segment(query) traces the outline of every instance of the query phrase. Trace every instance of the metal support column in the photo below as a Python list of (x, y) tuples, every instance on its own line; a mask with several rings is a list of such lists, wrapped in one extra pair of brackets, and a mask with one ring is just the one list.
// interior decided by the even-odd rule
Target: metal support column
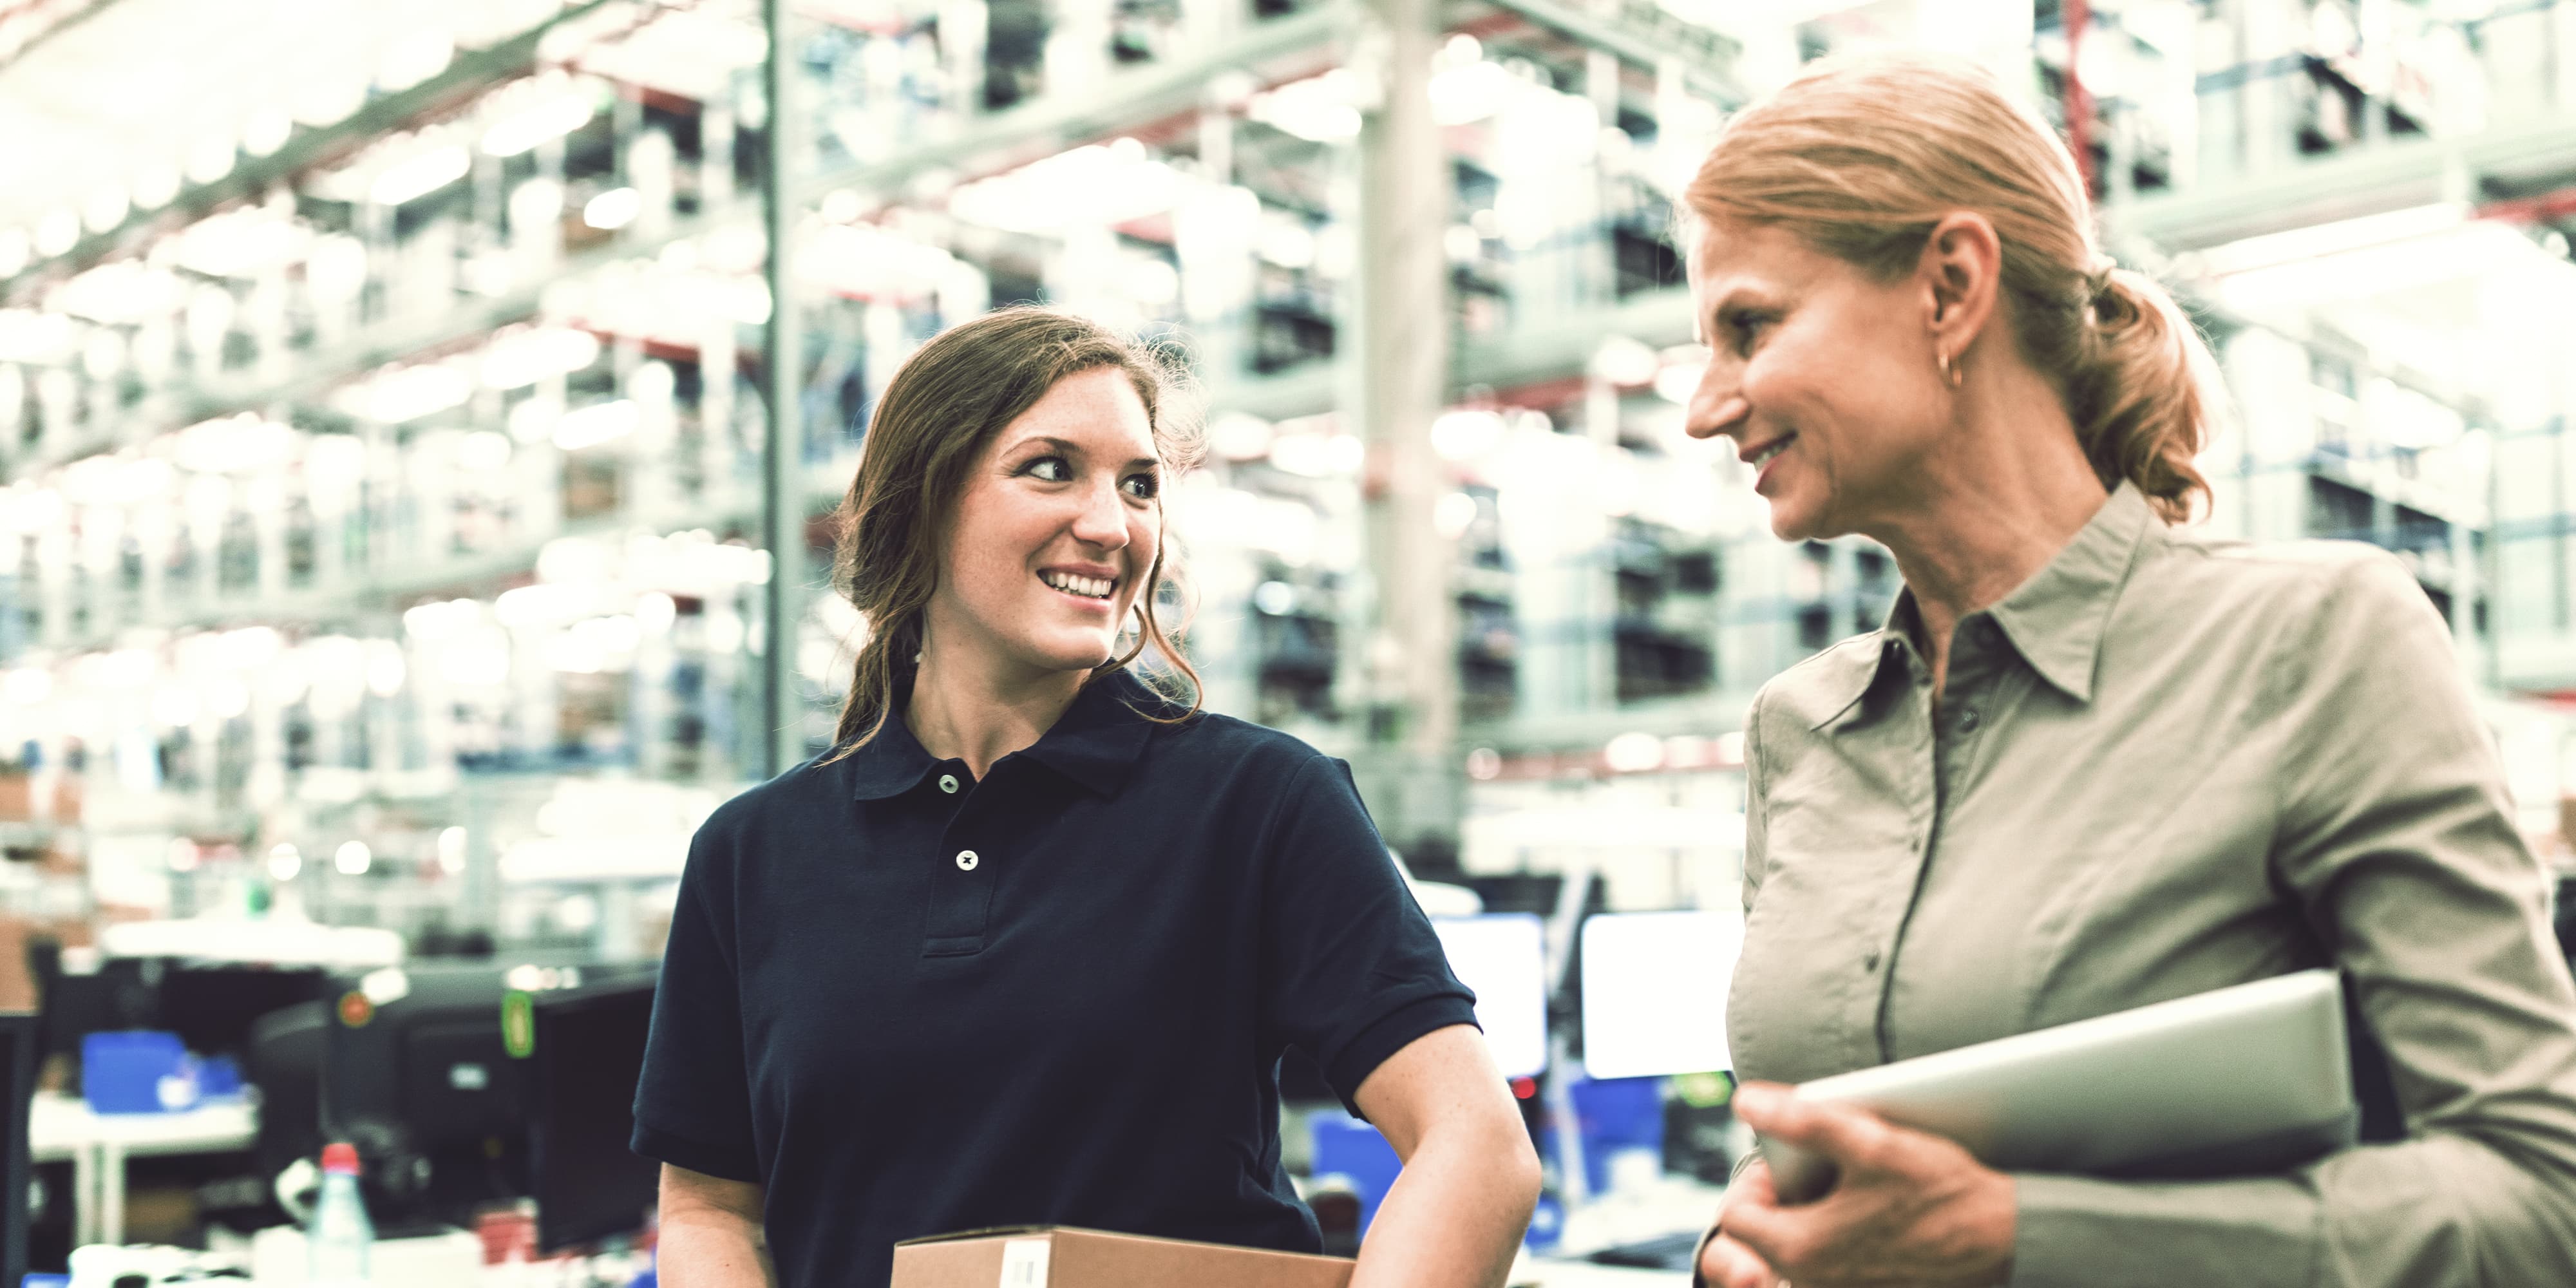
[(791, 235), (796, 219), (794, 173), (800, 153), (796, 145), (799, 130), (787, 0), (761, 0), (768, 47), (763, 74), (768, 111), (762, 193), (767, 235), (766, 279), (770, 305), (764, 336), (762, 376), (766, 407), (762, 492), (763, 545), (770, 555), (770, 576), (764, 601), (763, 696), (763, 775), (774, 777), (804, 758), (803, 715), (796, 690), (796, 644), (804, 597), (805, 507), (802, 473), (804, 439), (801, 419), (802, 339), (792, 286)]
[(1451, 313), (1443, 239), (1452, 200), (1450, 172), (1431, 113), (1429, 75), (1440, 32), (1435, 0), (1368, 0), (1364, 50), (1374, 53), (1378, 95), (1358, 137), (1359, 197), (1356, 332), (1349, 346), (1361, 435), (1368, 446), (1365, 525), (1375, 604), (1363, 657), (1378, 818), (1400, 847), (1426, 835), (1454, 837), (1458, 807), (1454, 749), (1458, 719), (1455, 601), (1450, 581), (1451, 544), (1434, 529), (1433, 506), (1448, 484), (1429, 433), (1446, 395)]

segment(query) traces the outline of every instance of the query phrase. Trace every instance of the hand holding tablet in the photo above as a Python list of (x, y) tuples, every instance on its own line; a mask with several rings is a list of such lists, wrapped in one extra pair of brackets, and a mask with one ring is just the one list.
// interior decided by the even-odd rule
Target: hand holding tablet
[[(1850, 1103), (1891, 1122), (1952, 1140), (1990, 1169), (2112, 1176), (2214, 1177), (2279, 1170), (2352, 1143), (2357, 1122), (2339, 977), (2329, 970), (2309, 970), (1800, 1084), (1795, 1098)], [(1834, 1187), (1834, 1166), (1817, 1153), (1765, 1138), (1760, 1148), (1783, 1202), (1810, 1202)]]

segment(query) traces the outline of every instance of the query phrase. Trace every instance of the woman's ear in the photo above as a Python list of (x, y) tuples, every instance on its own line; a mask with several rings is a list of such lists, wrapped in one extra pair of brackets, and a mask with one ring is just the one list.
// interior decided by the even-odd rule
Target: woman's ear
[(1920, 253), (1916, 276), (1926, 307), (1926, 323), (1937, 354), (1955, 361), (1980, 335), (1994, 313), (2000, 286), (2001, 255), (2000, 238), (1986, 217), (1958, 210), (1942, 218), (1931, 230)]

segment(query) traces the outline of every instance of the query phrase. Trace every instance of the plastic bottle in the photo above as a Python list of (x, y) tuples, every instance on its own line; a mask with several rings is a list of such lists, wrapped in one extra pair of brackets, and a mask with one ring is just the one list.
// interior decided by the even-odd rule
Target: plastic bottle
[(357, 1288), (370, 1282), (369, 1263), (375, 1233), (359, 1191), (359, 1160), (354, 1146), (344, 1142), (327, 1145), (322, 1155), (323, 1181), (308, 1231), (308, 1284), (313, 1288)]

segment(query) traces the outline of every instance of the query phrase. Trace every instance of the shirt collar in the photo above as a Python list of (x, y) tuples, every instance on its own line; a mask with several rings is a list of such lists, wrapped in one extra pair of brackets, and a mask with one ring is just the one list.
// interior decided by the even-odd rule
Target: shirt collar
[[(1986, 612), (2025, 661), (2049, 684), (2079, 701), (2089, 703), (2101, 645), (2113, 609), (2154, 516), (2136, 485), (2124, 481), (2069, 543), (2038, 572)], [(1911, 640), (1916, 619), (1912, 592), (1902, 590), (1879, 630), (1844, 642), (1814, 660), (1831, 708), (1810, 727), (1820, 730), (1841, 720), (1863, 701), (1888, 667), (1903, 672), (1914, 649)]]
[(2037, 573), (1988, 612), (2026, 662), (2049, 684), (2078, 701), (2090, 703), (2100, 649), (2111, 615), (2155, 516), (2135, 485), (2124, 481), (2068, 546)]
[[(1112, 795), (1123, 784), (1157, 727), (1144, 713), (1165, 708), (1167, 704), (1124, 669), (1087, 681), (1066, 710), (1035, 744), (1016, 753), (1044, 765), (1100, 795)], [(939, 763), (911, 733), (900, 705), (889, 714), (878, 734), (848, 757), (856, 799), (886, 799), (913, 789)]]

